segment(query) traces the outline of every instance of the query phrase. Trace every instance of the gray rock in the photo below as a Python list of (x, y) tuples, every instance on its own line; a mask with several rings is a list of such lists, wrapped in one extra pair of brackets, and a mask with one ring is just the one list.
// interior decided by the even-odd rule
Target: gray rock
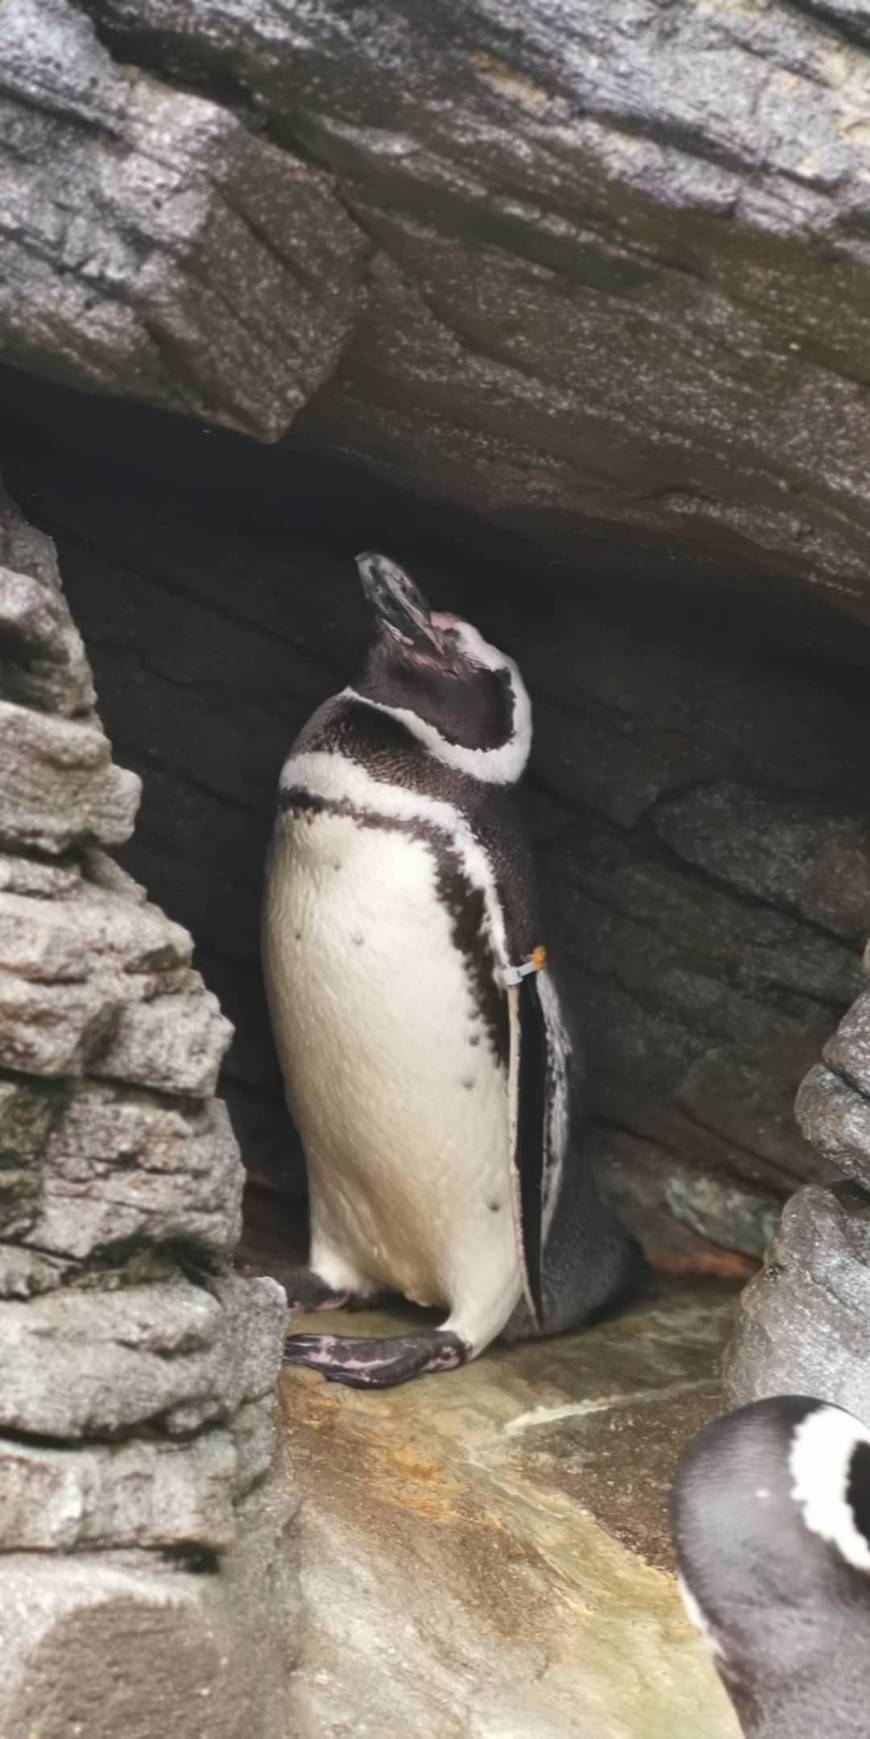
[(43, 983), (76, 982), (107, 968), (134, 974), (158, 972), (189, 964), (193, 947), (191, 936), (152, 905), (133, 903), (127, 896), (83, 881), (66, 899), (37, 903), (16, 893), (0, 893), (0, 969)]
[(818, 1064), (804, 1079), (798, 1093), (795, 1108), (797, 1120), (806, 1138), (840, 1174), (870, 1189), (870, 1102), (840, 1077)]
[(95, 1074), (163, 1091), (207, 1097), (214, 1092), (220, 1062), (233, 1031), (197, 973), (188, 969), (193, 944), (187, 932), (141, 898), (139, 886), (119, 870), (116, 877), (91, 858), (85, 861), (88, 874), (61, 899), (34, 899), (22, 894), (0, 892), (0, 1065), (43, 1075), (77, 1075), (87, 1068)]
[(4, 1080), (0, 1082), (0, 1234), (4, 1238), (23, 1236), (35, 1222), (39, 1200), (39, 1163), (58, 1104), (56, 1098), (41, 1091), (31, 1082)]
[[(208, 1097), (213, 1091), (220, 1060), (232, 1032), (213, 997), (205, 991), (197, 974), (182, 974), (178, 984), (171, 973), (137, 974), (98, 969), (79, 983), (45, 983), (0, 970), (0, 1066), (46, 1076), (77, 1075), (88, 1069), (96, 1075), (131, 1080), (138, 1085)], [(138, 1004), (151, 997), (155, 1004), (146, 1003), (140, 1019)]]
[(85, 1548), (198, 1546), (220, 1553), (234, 1538), (233, 1488), (239, 1462), (231, 1431), (219, 1428), (205, 1431), (186, 1442), (136, 1441), (65, 1449), (0, 1439), (0, 1552), (35, 1551), (73, 1551)]
[(86, 1085), (76, 1089), (55, 1119), (42, 1151), (34, 1158), (39, 1194), (25, 1240), (40, 1250), (81, 1259), (126, 1240), (161, 1242), (183, 1241), (217, 1255), (231, 1255), (240, 1235), (243, 1173), (237, 1145), (225, 1106), (215, 1099), (190, 1110), (126, 1090)]
[(236, 1458), (233, 1480), (233, 1491), (236, 1499), (242, 1497), (267, 1474), (274, 1460), (278, 1432), (281, 1421), (278, 1399), (274, 1393), (258, 1401), (243, 1403), (229, 1421)]
[(73, 845), (94, 842), (107, 845), (123, 844), (132, 830), (141, 791), (138, 777), (113, 765), (109, 743), (98, 725), (55, 717), (0, 699), (0, 843), (58, 854)]
[(150, 1285), (130, 1285), (111, 1293), (66, 1287), (2, 1305), (3, 1323), (0, 1338), (0, 1430), (71, 1439), (133, 1429), (159, 1420), (171, 1435), (187, 1435), (209, 1422), (226, 1421), (244, 1402), (258, 1400), (272, 1392), (280, 1368), (286, 1319), (284, 1290), (268, 1280), (246, 1281), (232, 1274), (197, 1286), (180, 1276)]
[(0, 478), (0, 562), (7, 569), (37, 580), (50, 591), (62, 592), (55, 546), (51, 538), (25, 519)]
[(0, 567), (0, 633), (3, 649), (0, 659), (0, 691), (5, 698), (69, 715), (92, 709), (95, 699), (92, 681), (80, 635), (73, 626), (63, 595), (36, 578)]
[(57, 865), (34, 861), (23, 857), (0, 854), (0, 894), (8, 892), (43, 899), (61, 899), (77, 892), (81, 879), (81, 870), (78, 864)]
[(837, 814), (830, 806), (807, 799), (798, 802), (775, 793), (763, 793), (732, 784), (716, 783), (658, 805), (653, 818), (657, 833), (687, 861), (761, 899), (794, 910), (809, 921), (845, 937), (863, 941), (870, 923), (870, 823), (865, 815), (853, 813)]
[[(231, 6), (212, 0), (90, 0), (89, 9), (116, 55), (210, 90), (282, 140), (336, 175), (342, 200), (375, 247), (367, 310), (306, 419), (306, 434), (428, 494), (452, 498), (574, 551), (579, 535), (590, 538), (603, 564), (646, 571), (649, 541), (682, 558), (687, 578), (746, 569), (798, 577), (866, 610), (868, 393), (864, 381), (868, 315), (865, 218), (869, 104), (865, 54), (849, 40), (859, 2), (713, 9), (700, 0), (664, 11), (654, 0), (593, 0), (581, 9), (549, 0), (441, 0), (434, 6), (367, 0), (351, 12), (338, 0), (287, 9), (276, 0)], [(84, 28), (63, 27), (57, 7), (39, 35), (42, 112), (16, 121), (30, 226), (39, 212), (40, 269), (14, 255), (4, 323), (7, 351), (31, 366), (200, 411), (201, 325), (183, 268), (168, 281), (159, 246), (152, 314), (182, 351), (178, 365), (142, 342), (111, 199), (95, 210), (76, 134), (86, 117), (123, 154), (132, 130), (106, 58), (96, 59)], [(299, 402), (278, 371), (265, 413), (242, 377), (240, 350), (217, 342), (212, 413), (272, 431), (288, 424)], [(18, 0), (4, 47), (20, 99), (32, 100), (31, 25)], [(60, 248), (52, 218), (73, 175), (82, 222)], [(272, 238), (282, 217), (265, 171), (257, 232)], [(199, 207), (172, 209), (179, 248), (196, 229)], [(279, 318), (284, 308), (268, 279), (253, 305)], [(148, 210), (130, 213), (133, 235), (156, 233)], [(64, 294), (56, 289), (58, 253), (69, 270)]]
[(74, 1265), (62, 1259), (12, 1244), (2, 1243), (0, 1247), (0, 1299), (13, 1298), (24, 1299), (59, 1288), (74, 1271)]
[(16, 1553), (0, 1557), (0, 1595), (4, 1616), (4, 1645), (0, 1659), (0, 1730), (11, 1739), (38, 1733), (40, 1739), (72, 1739), (77, 1732), (91, 1739), (152, 1739), (174, 1732), (188, 1739), (237, 1739), (246, 1732), (263, 1739), (288, 1739), (297, 1731), (291, 1675), (298, 1650), (300, 1618), (296, 1560), (287, 1537), (299, 1502), (286, 1469), (281, 1468), (241, 1506), (237, 1539), (212, 1573), (200, 1573), (193, 1553), (190, 1569), (174, 1567), (145, 1550), (81, 1552), (68, 1556)]
[(147, 889), (105, 852), (95, 847), (86, 847), (82, 854), (82, 869), (87, 879), (96, 886), (116, 895), (121, 896), (138, 904), (147, 903)]
[(131, 1000), (120, 1006), (107, 1043), (89, 1059), (92, 1074), (112, 1078), (164, 1091), (208, 1097), (215, 1092), (222, 1057), (232, 1036), (232, 1028), (221, 1012), (217, 999), (204, 989), (197, 974), (194, 986), (177, 995), (157, 989), (154, 999), (137, 1002)]
[(824, 1048), (823, 1056), (826, 1063), (859, 1091), (870, 1097), (870, 990), (866, 990), (854, 1001)]
[(322, 172), (270, 144), (227, 109), (114, 64), (89, 19), (65, 0), (9, 0), (0, 17), (0, 62), (4, 66), (0, 122), (0, 175), (7, 228), (0, 324), (6, 358), (26, 366), (57, 368), (81, 386), (135, 395), (270, 438), (280, 433), (331, 372), (353, 320), (367, 245)]
[(867, 1326), (870, 1321), (870, 1198), (850, 1184), (831, 1189), (811, 1186), (798, 1192), (785, 1206), (778, 1232), (766, 1255), (764, 1268), (742, 1293), (735, 1334), (725, 1360), (725, 1382), (729, 1401), (735, 1405), (782, 1393), (806, 1394), (845, 1407), (863, 1419), (870, 1419), (870, 1361), (867, 1356)]

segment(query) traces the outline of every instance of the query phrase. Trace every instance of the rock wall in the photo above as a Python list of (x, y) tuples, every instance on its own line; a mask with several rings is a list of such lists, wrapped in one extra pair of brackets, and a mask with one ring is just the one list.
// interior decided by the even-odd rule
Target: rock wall
[(233, 1739), (249, 1724), (269, 1739), (286, 1733), (288, 1677), (296, 1594), (284, 1537), (294, 1504), (285, 1474), (275, 1467), (275, 1392), (285, 1321), (284, 1295), (272, 1282), (242, 1280), (228, 1266), (241, 1226), (242, 1167), (224, 1104), (213, 1095), (231, 1028), (192, 963), (192, 941), (106, 853), (130, 837), (139, 801), (139, 779), (115, 765), (95, 707), (89, 666), (61, 590), (53, 547), (2, 493), (0, 501), (0, 1600), (0, 1730), (7, 1736), (151, 1739), (160, 1731)]

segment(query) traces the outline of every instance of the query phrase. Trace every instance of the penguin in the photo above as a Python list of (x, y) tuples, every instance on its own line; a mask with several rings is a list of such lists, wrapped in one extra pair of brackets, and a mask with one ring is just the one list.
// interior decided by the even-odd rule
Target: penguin
[(782, 1396), (750, 1404), (705, 1426), (681, 1460), (672, 1494), (671, 1515), (681, 1591), (690, 1618), (703, 1635), (748, 1739), (866, 1739), (870, 1729), (870, 1431), (846, 1410), (802, 1396)]
[(315, 710), (283, 764), (263, 903), (262, 956), (268, 1004), (290, 1112), (302, 1139), (309, 1182), (310, 1256), (307, 1268), (280, 1273), (292, 1308), (353, 1308), (393, 1294), (445, 1313), (442, 1324), (384, 1339), (295, 1333), (286, 1341), (286, 1359), (348, 1386), (379, 1389), (472, 1360), (501, 1335), (511, 1340), (568, 1329), (627, 1292), (640, 1271), (637, 1250), (604, 1204), (577, 1146), (580, 1063), (541, 936), (533, 867), (510, 796), (526, 765), (531, 741), (531, 702), (516, 664), (454, 614), (433, 611), (414, 581), (391, 559), (369, 551), (356, 559), (374, 630), (361, 677)]

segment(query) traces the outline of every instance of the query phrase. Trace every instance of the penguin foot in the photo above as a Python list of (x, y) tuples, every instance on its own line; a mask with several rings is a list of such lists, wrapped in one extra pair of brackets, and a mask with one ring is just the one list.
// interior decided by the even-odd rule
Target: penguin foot
[(376, 1292), (362, 1294), (346, 1289), (333, 1288), (310, 1268), (273, 1258), (266, 1263), (242, 1262), (236, 1264), (236, 1270), (246, 1278), (265, 1277), (274, 1279), (285, 1289), (289, 1309), (298, 1311), (345, 1310), (374, 1308), (387, 1294)]
[(468, 1359), (468, 1346), (455, 1333), (435, 1329), (401, 1336), (378, 1339), (309, 1334), (292, 1335), (285, 1343), (284, 1362), (303, 1365), (321, 1372), (327, 1380), (358, 1388), (386, 1388), (400, 1384), (418, 1375), (455, 1369)]

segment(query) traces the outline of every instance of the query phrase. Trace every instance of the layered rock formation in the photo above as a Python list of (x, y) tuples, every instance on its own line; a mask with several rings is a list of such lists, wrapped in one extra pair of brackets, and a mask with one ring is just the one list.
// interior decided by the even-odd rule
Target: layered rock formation
[(290, 9), (274, 0), (7, 0), (0, 26), (0, 159), (6, 280), (0, 299), (0, 344), (6, 358), (57, 376), (275, 437), (320, 387), (304, 433), (391, 476), (533, 531), (570, 554), (580, 536), (601, 562), (643, 573), (663, 550), (696, 582), (711, 573), (798, 579), (866, 618), (870, 518), (864, 456), (868, 442), (867, 31), (853, 0), (798, 7), (781, 0), (663, 6), (656, 0), (596, 0), (581, 7), (546, 0), (317, 1)]
[(227, 1265), (240, 1231), (242, 1168), (225, 1107), (213, 1094), (231, 1028), (191, 963), (192, 941), (106, 853), (129, 838), (139, 801), (139, 780), (116, 766), (96, 711), (90, 670), (61, 591), (53, 547), (0, 497), (0, 1539), (3, 1639), (0, 1673), (0, 1729), (62, 1739), (80, 1718), (90, 1736), (173, 1730), (234, 1739), (254, 1710), (257, 1732), (282, 1734), (294, 1590), (281, 1545), (292, 1507), (285, 1478), (265, 1481), (275, 1456), (275, 1389), (285, 1321), (284, 1295), (270, 1281), (243, 1281)]

